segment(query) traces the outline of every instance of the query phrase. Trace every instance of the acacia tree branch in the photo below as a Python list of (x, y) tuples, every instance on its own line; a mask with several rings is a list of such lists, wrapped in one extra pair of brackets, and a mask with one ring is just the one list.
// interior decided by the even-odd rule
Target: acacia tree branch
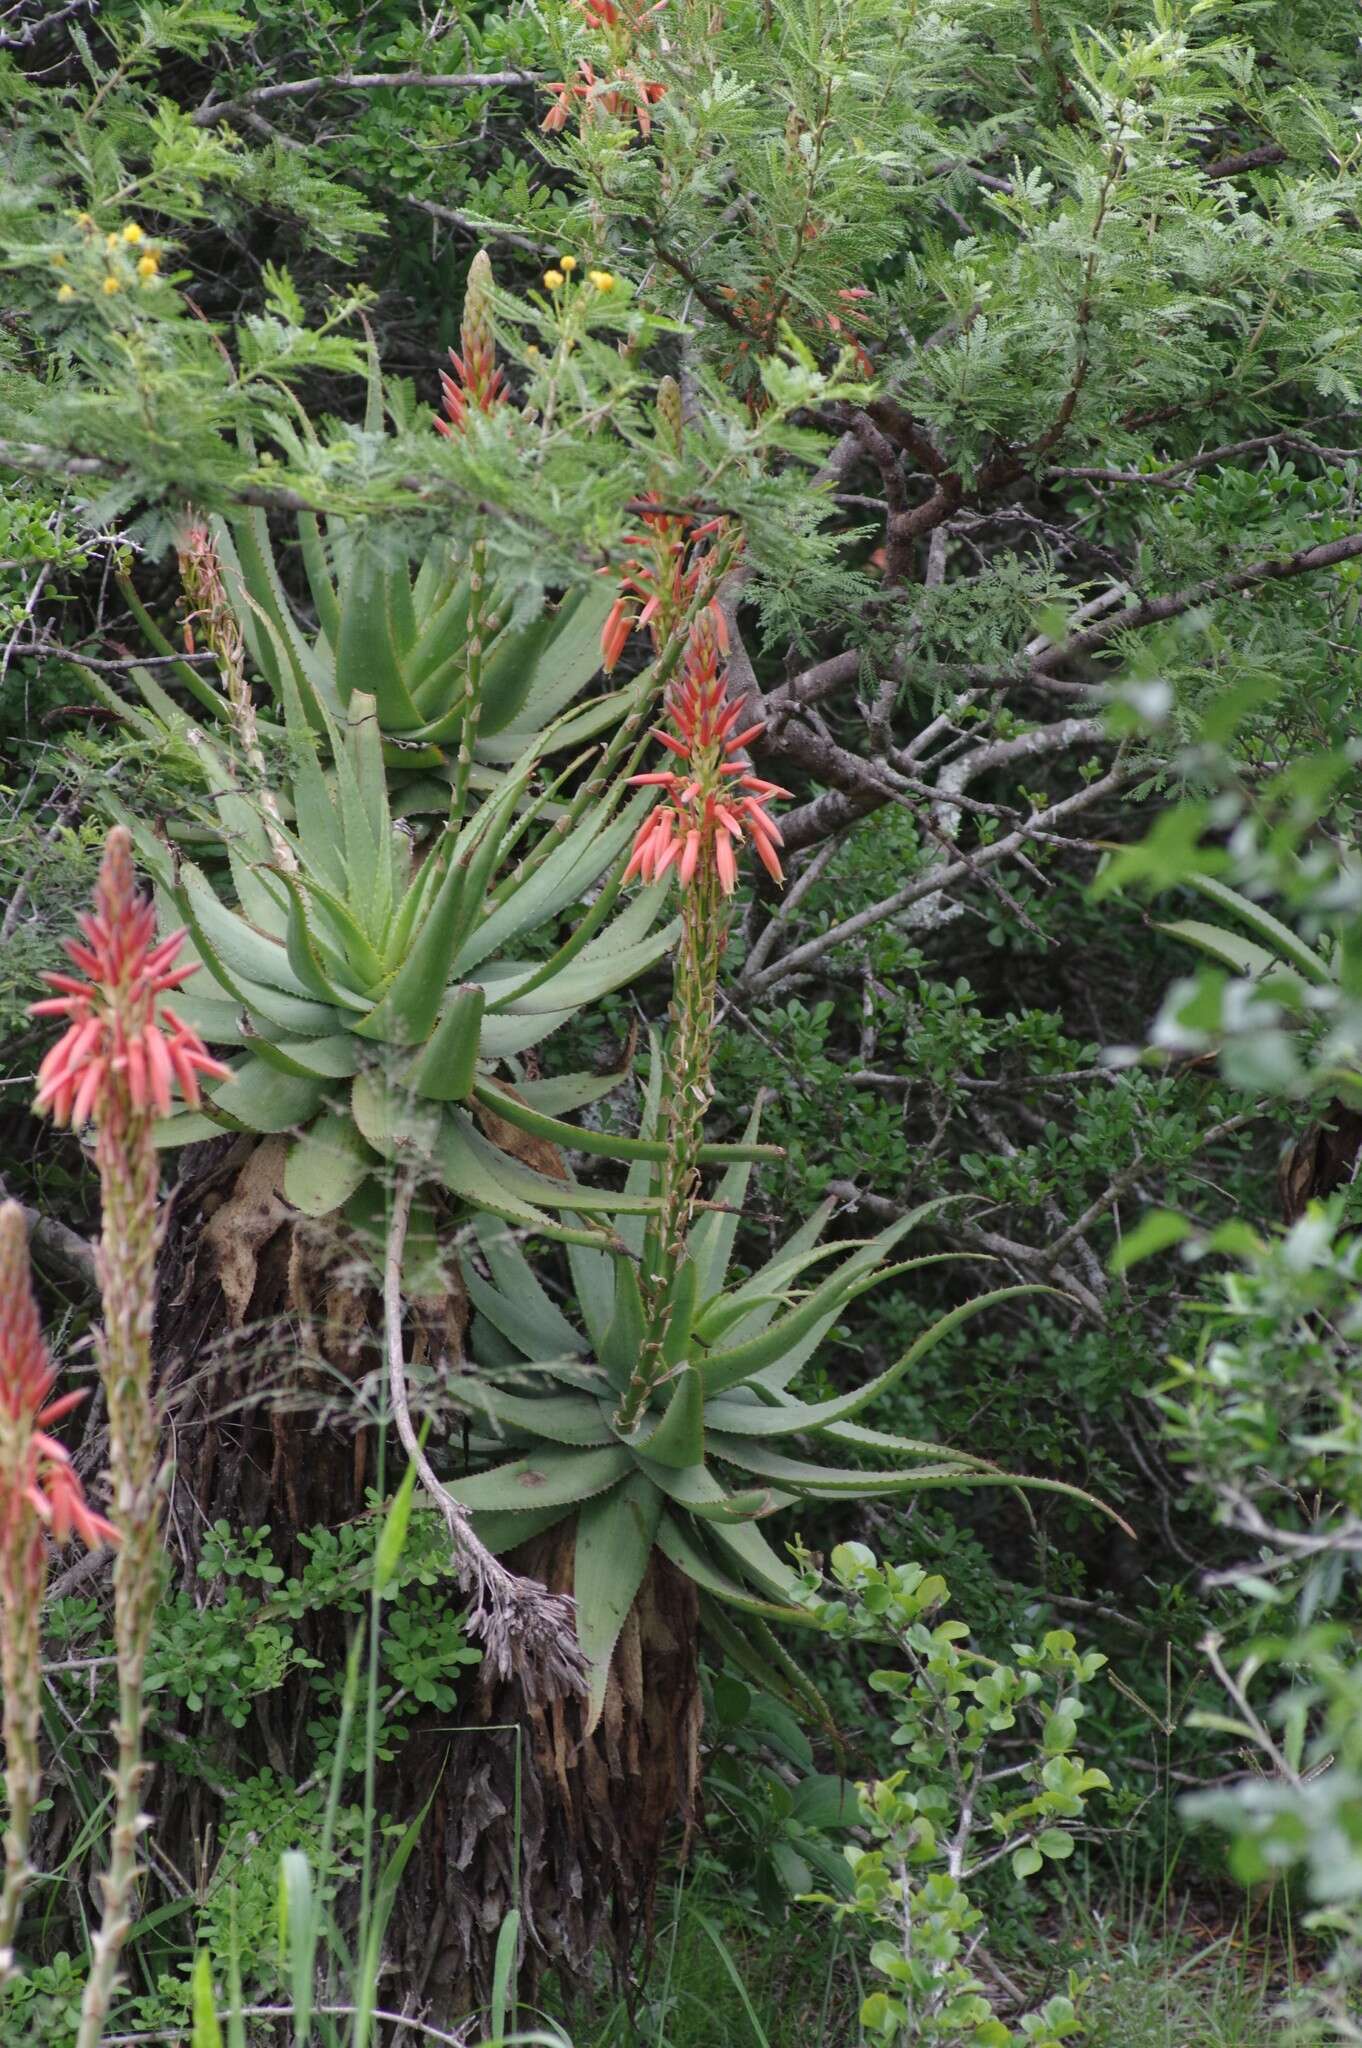
[[(1144, 770), (1118, 762), (1106, 775), (1031, 816), (1014, 831), (945, 865), (930, 867), (898, 891), (808, 939), (771, 966), (751, 977), (741, 976), (739, 984), (748, 995), (758, 995), (874, 925), (898, 915), (926, 896), (939, 893), (967, 876), (1019, 852), (1030, 838), (1045, 834), (1139, 776)], [(893, 791), (880, 793), (880, 802), (890, 801)]]
[(19, 30), (0, 30), (0, 49), (25, 50), (79, 13), (96, 11), (99, 0), (66, 0), (66, 4), (52, 8)]
[(539, 82), (534, 74), (516, 69), (481, 73), (440, 74), (411, 70), (386, 73), (343, 72), (263, 85), (227, 100), (206, 100), (190, 117), (195, 126), (206, 127), (251, 107), (331, 89), (368, 91), (386, 88), (414, 88), (451, 91), (474, 91), (508, 87), (534, 87)]
[(1355, 533), (1299, 550), (1290, 555), (1260, 560), (1243, 568), (1155, 598), (1138, 601), (1055, 644), (1035, 658), (1028, 675), (1033, 679), (1049, 677), (1053, 671), (1105, 646), (1116, 635), (1166, 621), (1204, 604), (1265, 584), (1328, 568), (1362, 556), (1362, 533)]

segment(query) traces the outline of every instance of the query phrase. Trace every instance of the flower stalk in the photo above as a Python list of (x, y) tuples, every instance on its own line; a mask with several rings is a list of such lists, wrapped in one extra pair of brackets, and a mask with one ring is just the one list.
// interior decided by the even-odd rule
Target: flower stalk
[[(447, 418), (434, 421), (438, 432), (448, 439), (467, 434), (472, 414), (493, 415), (507, 400), (505, 373), (497, 366), (491, 314), (492, 269), (486, 250), (479, 250), (469, 266), (461, 327), (461, 352), (449, 351), (452, 370), (441, 375), (442, 396)], [(486, 646), (500, 623), (488, 606), (486, 538), (480, 531), (471, 544), (469, 572), (470, 597), (465, 652), (465, 675), (458, 743), (452, 781), (451, 823), (461, 821), (466, 805), (481, 704), (482, 671)]]
[(764, 729), (760, 722), (741, 727), (745, 700), (727, 701), (726, 628), (717, 606), (708, 607), (690, 631), (683, 674), (667, 705), (672, 730), (654, 729), (654, 736), (681, 765), (632, 777), (635, 784), (658, 789), (660, 800), (640, 825), (624, 877), (653, 882), (674, 872), (682, 892), (682, 926), (674, 973), (670, 1026), (663, 1079), (662, 1124), (668, 1150), (660, 1170), (659, 1211), (645, 1239), (641, 1280), (645, 1334), (636, 1368), (615, 1412), (616, 1427), (632, 1433), (668, 1369), (663, 1358), (676, 1282), (683, 1264), (700, 1191), (700, 1146), (712, 1093), (712, 1053), (719, 970), (727, 942), (739, 847), (749, 844), (775, 881), (783, 880), (778, 854), (781, 832), (766, 808), (773, 797), (788, 793), (752, 773), (743, 749)]
[(176, 546), (182, 587), (190, 609), (183, 626), (186, 652), (195, 652), (196, 631), (216, 660), (243, 753), (253, 775), (268, 837), (278, 865), (287, 872), (296, 872), (298, 861), (287, 838), (265, 761), (251, 689), (246, 675), (244, 633), (229, 599), (223, 578), (221, 559), (208, 527), (196, 516), (185, 529)]
[(49, 1401), (56, 1377), (45, 1348), (30, 1280), (25, 1217), (17, 1203), (0, 1204), (0, 1724), (3, 1729), (7, 1823), (4, 1844), (4, 1879), (0, 1894), (0, 1984), (13, 1971), (13, 1945), (23, 1898), (31, 1879), (30, 1829), (41, 1788), (39, 1741), (41, 1710), (41, 1615), (48, 1574), (47, 1535), (64, 1542), (74, 1530), (92, 1548), (117, 1537), (111, 1524), (88, 1507), (80, 1481), (63, 1447), (48, 1432), (49, 1426), (84, 1399), (83, 1391)]
[(103, 1205), (98, 1266), (104, 1313), (97, 1349), (109, 1423), (112, 1518), (119, 1545), (114, 1571), (114, 1628), (117, 1675), (113, 1815), (107, 1868), (101, 1879), (103, 1908), (82, 2003), (76, 2048), (98, 2048), (117, 1982), (119, 1959), (130, 1928), (139, 1867), (138, 1840), (148, 1823), (140, 1807), (148, 1771), (142, 1753), (146, 1659), (160, 1587), (159, 1515), (164, 1483), (152, 1364), (158, 1222), (158, 1159), (152, 1132), (157, 1116), (168, 1112), (175, 1082), (190, 1105), (198, 1103), (200, 1078), (226, 1078), (229, 1070), (210, 1056), (196, 1033), (162, 1000), (196, 970), (175, 964), (184, 933), (156, 941), (154, 907), (136, 890), (129, 833), (117, 827), (108, 836), (92, 914), (81, 917), (82, 940), (66, 942), (77, 975), (48, 974), (55, 995), (34, 1006), (35, 1015), (66, 1017), (68, 1030), (40, 1066), (37, 1106), (75, 1127), (93, 1119)]

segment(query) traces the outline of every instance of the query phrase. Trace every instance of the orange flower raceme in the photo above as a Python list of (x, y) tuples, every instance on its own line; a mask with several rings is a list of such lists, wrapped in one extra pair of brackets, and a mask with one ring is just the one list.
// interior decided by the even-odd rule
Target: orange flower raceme
[(60, 1543), (76, 1532), (89, 1547), (118, 1540), (114, 1527), (89, 1507), (79, 1478), (64, 1447), (47, 1432), (51, 1426), (85, 1399), (83, 1390), (49, 1401), (57, 1377), (45, 1347), (29, 1276), (24, 1215), (15, 1203), (0, 1206), (0, 1434), (4, 1443), (4, 1492), (0, 1499), (0, 1532), (7, 1540), (16, 1534), (25, 1512), (30, 1510)]
[(473, 257), (468, 276), (460, 334), (462, 354), (449, 350), (454, 373), (441, 372), (442, 394), (448, 421), (436, 419), (436, 429), (445, 437), (463, 430), (470, 409), (492, 414), (507, 398), (505, 374), (496, 364), (490, 305), (491, 265), (485, 249)]
[(566, 127), (575, 103), (580, 102), (579, 113), (587, 121), (597, 109), (603, 109), (618, 119), (634, 121), (645, 140), (651, 133), (651, 110), (664, 96), (667, 87), (659, 82), (646, 80), (637, 72), (626, 72), (613, 79), (599, 79), (590, 60), (579, 59), (580, 81), (546, 83), (545, 90), (555, 96), (555, 102), (541, 123), (542, 131), (553, 133)]
[(59, 994), (32, 1006), (34, 1016), (66, 1016), (69, 1028), (39, 1066), (36, 1108), (50, 1111), (56, 1123), (77, 1126), (122, 1107), (168, 1114), (175, 1081), (191, 1108), (200, 1101), (199, 1078), (228, 1079), (230, 1070), (209, 1054), (198, 1034), (159, 998), (198, 971), (194, 964), (174, 965), (186, 932), (182, 929), (156, 942), (154, 905), (136, 891), (129, 833), (117, 827), (109, 835), (95, 896), (95, 911), (78, 919), (86, 942), (66, 941), (66, 949), (79, 974), (47, 973), (44, 978)]
[(726, 673), (719, 662), (727, 640), (721, 613), (710, 606), (693, 628), (682, 677), (667, 706), (674, 733), (654, 729), (654, 737), (684, 764), (683, 769), (645, 773), (632, 778), (634, 784), (658, 788), (664, 795), (639, 828), (624, 879), (638, 875), (647, 883), (663, 878), (674, 865), (683, 888), (712, 866), (724, 894), (731, 894), (737, 881), (736, 847), (749, 840), (773, 880), (784, 880), (777, 851), (782, 834), (765, 807), (772, 798), (790, 793), (754, 775), (739, 752), (765, 729), (761, 722), (738, 731), (746, 699), (726, 702)]
[(590, 26), (608, 34), (622, 32), (626, 39), (634, 39), (640, 35), (654, 16), (663, 11), (667, 0), (655, 0), (655, 4), (645, 7), (633, 7), (617, 4), (617, 0), (582, 0), (583, 11)]
[(692, 514), (665, 511), (656, 492), (648, 492), (644, 501), (659, 508), (640, 511), (641, 532), (624, 536), (625, 544), (646, 551), (625, 560), (620, 590), (601, 631), (602, 664), (608, 674), (614, 669), (633, 630), (648, 625), (657, 653), (694, 601), (707, 563), (704, 552), (695, 552), (696, 544), (722, 531), (725, 523), (721, 517), (701, 523)]

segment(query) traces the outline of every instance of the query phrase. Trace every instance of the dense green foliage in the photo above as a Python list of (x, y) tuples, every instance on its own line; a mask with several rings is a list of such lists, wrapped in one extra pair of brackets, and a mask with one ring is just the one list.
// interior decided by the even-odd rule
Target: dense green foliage
[[(541, 7), (104, 2), (0, 19), (0, 250), (8, 286), (0, 340), (0, 682), (4, 1184), (34, 1210), (50, 1326), (80, 1366), (96, 1195), (82, 1146), (26, 1113), (41, 1038), (24, 1011), (87, 889), (107, 818), (133, 820), (145, 871), (194, 923), (196, 1022), (246, 1067), (235, 1123), (290, 1136), (293, 1203), (314, 1217), (375, 1204), (408, 1137), (374, 1113), (338, 1146), (331, 1102), (287, 1066), (308, 1034), (250, 1004), (223, 949), (332, 905), (319, 972), (375, 1008), (429, 900), (375, 911), (368, 868), (329, 858), (320, 805), (284, 834), (304, 878), (282, 889), (262, 788), (296, 821), (307, 777), (346, 752), (408, 822), (443, 809), (469, 635), (457, 564), (485, 546), (498, 618), (461, 858), (498, 829), (496, 794), (546, 758), (524, 700), (583, 708), (552, 753), (575, 824), (588, 750), (642, 725), (651, 685), (638, 648), (598, 679), (594, 640), (649, 493), (742, 534), (742, 563), (723, 585), (734, 685), (754, 698), (756, 768), (786, 786), (787, 890), (745, 879), (723, 966), (711, 1138), (779, 1145), (742, 1192), (727, 1286), (748, 1289), (819, 1202), (829, 1238), (893, 1238), (913, 1210), (937, 1263), (828, 1302), (797, 1387), (803, 1404), (835, 1404), (886, 1372), (876, 1429), (942, 1448), (945, 1479), (985, 1459), (1110, 1503), (1136, 1540), (1064, 1491), (856, 1486), (857, 1445), (847, 1482), (788, 1488), (805, 1557), (851, 1544), (945, 1577), (973, 1635), (1027, 1671), (1013, 1640), (1085, 1679), (1084, 1758), (1112, 1782), (1061, 1873), (990, 1865), (970, 1898), (914, 1892), (942, 1956), (989, 1928), (959, 1987), (1033, 2042), (1065, 2037), (1072, 1951), (1040, 1944), (1124, 1856), (1135, 1897), (1206, 1899), (1218, 1926), (1279, 1869), (1339, 1917), (1339, 1956), (1357, 1944), (1356, 1240), (1345, 1132), (1357, 1063), (1358, 414), (1362, 401), (1354, 16), (1338, 2), (675, 0), (657, 17)], [(274, 1890), (279, 1851), (303, 1848), (328, 1900), (358, 1881), (366, 1750), (390, 1764), (418, 1707), (459, 1717), (477, 1668), (448, 1604), (437, 1519), (420, 1514), (382, 1624), (379, 1683), (325, 1813), (345, 1672), (318, 1668), (302, 1617), (351, 1624), (367, 1516), (307, 1532), (310, 1566), (294, 1573), (257, 1526), (216, 1529), (162, 1612), (156, 1679), (180, 1704), (159, 1752), (221, 1801), (200, 1871), (158, 1874), (140, 1934), (126, 2030), (187, 2026), (193, 1953), (251, 1956), (257, 2004), (290, 1995)], [(841, 1916), (805, 2038), (877, 2038), (1002, 2040), (983, 2009), (932, 2032), (859, 1928), (884, 1915), (884, 1859), (959, 1790), (947, 1749), (864, 1680), (899, 1653), (848, 1626), (805, 1688), (720, 1635), (706, 1649), (711, 1827), (672, 1925), (686, 1969), (722, 1980), (727, 1898), (759, 1906), (772, 1944), (814, 1941), (802, 1893), (829, 1890)], [(495, 1271), (470, 1239), (471, 1357), (490, 1380), (483, 1413), (514, 1430), (526, 1367), (607, 1341), (581, 1280), (599, 1251), (545, 1242), (619, 1214), (616, 1160), (646, 1125), (644, 1043), (667, 1019), (669, 933), (660, 902), (621, 910), (628, 960), (603, 943), (515, 1084), (530, 1106), (589, 1125), (571, 1201), (488, 1146), (459, 1102), (436, 1109), (464, 1149), (439, 1186), (534, 1234)], [(53, 1832), (72, 1891), (98, 1837), (108, 1602), (97, 1579), (52, 1604), (50, 1740), (64, 1778)], [(212, 523), (239, 616), (264, 751), (242, 767), (212, 654), (187, 642), (175, 553), (191, 516)], [(495, 261), (494, 327), (515, 402), (462, 437), (431, 430), (477, 247)], [(641, 800), (619, 791), (498, 968), (549, 973), (626, 844)], [(44, 1894), (29, 1977), (1, 1994), (0, 2040), (64, 2039), (81, 1918)], [(582, 2039), (691, 2041), (660, 1959), (629, 2016), (606, 1992), (568, 2016)], [(914, 1760), (908, 1789), (868, 1799), (854, 1901), (838, 1882), (854, 1781), (890, 1772), (897, 1742)], [(415, 637), (376, 692), (366, 598), (410, 590)], [(272, 1700), (307, 1690), (305, 1753), (261, 1761)], [(584, 60), (630, 89), (540, 126)], [(1302, 1198), (1349, 1187), (1281, 1235), (1275, 1165), (1285, 1142)], [(329, 995), (301, 985), (336, 1074), (354, 1078)], [(549, 1304), (507, 1335), (528, 1250)], [(681, 383), (685, 438), (666, 443), (655, 402), (663, 374)], [(797, 1568), (743, 1524), (778, 1595), (790, 1602)], [(1257, 1798), (1225, 1790), (1247, 1744), (1267, 1758)], [(1344, 1971), (1324, 1985), (1331, 2039), (1355, 2021)], [(390, 1068), (425, 1030), (378, 1032)], [(1175, 1809), (1172, 1788), (1216, 1783), (1210, 1804)], [(1078, 2002), (1101, 2041), (1101, 1985)], [(377, 854), (407, 858), (384, 814)]]

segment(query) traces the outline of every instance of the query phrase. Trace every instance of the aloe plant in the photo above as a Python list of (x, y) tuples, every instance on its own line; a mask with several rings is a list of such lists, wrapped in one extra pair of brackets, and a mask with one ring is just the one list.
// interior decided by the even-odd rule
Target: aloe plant
[[(416, 1165), (456, 1197), (522, 1228), (599, 1243), (605, 1214), (653, 1206), (650, 1194), (584, 1186), (535, 1171), (490, 1142), (481, 1125), (491, 1113), (537, 1137), (632, 1160), (661, 1158), (662, 1144), (578, 1130), (559, 1119), (617, 1083), (588, 1075), (526, 1080), (518, 1059), (587, 1005), (653, 966), (675, 940), (675, 922), (660, 922), (664, 889), (643, 890), (620, 906), (619, 859), (638, 823), (640, 799), (603, 801), (565, 833), (550, 795), (531, 793), (539, 750), (531, 748), (466, 824), (443, 828), (425, 853), (391, 810), (372, 698), (354, 695), (343, 727), (325, 718), (331, 771), (324, 770), (288, 678), (284, 678), (286, 759), (273, 816), (234, 783), (230, 762), (199, 735), (194, 741), (238, 903), (232, 909), (200, 866), (175, 862), (143, 822), (123, 815), (165, 903), (165, 921), (188, 925), (190, 954), (206, 970), (181, 1000), (186, 1020), (216, 1047), (236, 1048), (230, 1079), (207, 1090), (202, 1110), (166, 1120), (160, 1142), (174, 1146), (222, 1129), (291, 1134), (284, 1193), (303, 1213), (320, 1218), (345, 1207), (352, 1221), (378, 1214), (394, 1162)], [(143, 671), (144, 727), (185, 744), (186, 717)], [(595, 900), (548, 956), (517, 952), (595, 890)], [(543, 839), (543, 858), (511, 863)], [(731, 1160), (735, 1148), (718, 1146), (706, 1158)]]
[[(729, 1272), (751, 1164), (732, 1163), (692, 1234), (667, 1333), (667, 1371), (638, 1429), (621, 1428), (615, 1414), (644, 1338), (644, 1304), (637, 1274), (646, 1220), (636, 1213), (620, 1217), (625, 1257), (569, 1247), (575, 1315), (552, 1299), (515, 1237), (490, 1217), (476, 1220), (476, 1247), (463, 1254), (465, 1284), (474, 1310), (469, 1349), (477, 1373), (459, 1378), (458, 1395), (482, 1427), (471, 1448), (498, 1463), (473, 1476), (444, 1482), (489, 1550), (501, 1554), (574, 1515), (576, 1631), (591, 1666), (591, 1725), (601, 1711), (611, 1654), (654, 1548), (696, 1584), (707, 1622), (726, 1650), (765, 1683), (810, 1693), (771, 1634), (771, 1622), (811, 1624), (798, 1573), (757, 1525), (801, 1499), (885, 1498), (932, 1489), (1023, 1485), (1091, 1499), (1074, 1486), (1009, 1473), (972, 1454), (868, 1427), (859, 1419), (951, 1332), (987, 1309), (1039, 1289), (1008, 1284), (943, 1313), (885, 1372), (822, 1402), (801, 1399), (793, 1384), (854, 1300), (876, 1285), (950, 1261), (949, 1252), (896, 1259), (897, 1247), (941, 1209), (925, 1203), (869, 1240), (824, 1239), (834, 1205), (825, 1202), (756, 1273), (739, 1280)], [(630, 1169), (629, 1192), (641, 1198), (652, 1182), (646, 1160)], [(653, 1087), (645, 1129), (653, 1127), (659, 1090)]]
[[(388, 768), (406, 812), (445, 808), (460, 777), (459, 751), (474, 713), (465, 782), (483, 794), (499, 788), (504, 770), (531, 749), (565, 751), (619, 726), (631, 708), (632, 690), (620, 687), (577, 702), (600, 669), (600, 639), (613, 594), (597, 582), (554, 605), (541, 600), (526, 611), (525, 591), (498, 588), (487, 576), (481, 539), (460, 550), (442, 535), (417, 555), (395, 532), (303, 512), (294, 521), (308, 604), (290, 597), (264, 512), (253, 508), (209, 522), (211, 541), (252, 668), (273, 697), (277, 720), (295, 697), (318, 744), (326, 745), (358, 696), (371, 698)], [(180, 659), (174, 672), (201, 709), (226, 726), (232, 711), (218, 687), (193, 665)], [(129, 577), (120, 586), (149, 641), (168, 659), (181, 655), (143, 605)], [(376, 363), (372, 366), (364, 431), (373, 436), (384, 430), (384, 403)], [(277, 430), (299, 450), (311, 430), (305, 418), (296, 432), (282, 419)]]

